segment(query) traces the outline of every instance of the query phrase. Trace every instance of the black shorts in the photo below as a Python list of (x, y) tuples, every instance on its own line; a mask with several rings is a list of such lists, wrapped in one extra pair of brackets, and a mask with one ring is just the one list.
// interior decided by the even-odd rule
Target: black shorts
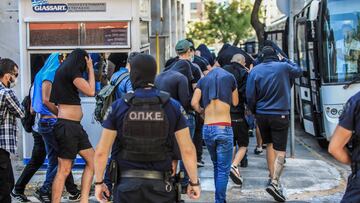
[(240, 147), (248, 147), (249, 141), (249, 136), (248, 132), (249, 126), (246, 120), (244, 119), (240, 119), (236, 120), (232, 120), (232, 126), (234, 137), (234, 146), (238, 145)]
[(58, 119), (54, 127), (54, 132), (55, 138), (58, 144), (59, 150), (59, 156), (60, 158), (69, 159), (75, 159), (79, 151), (87, 149), (92, 148), (92, 146), (90, 142), (87, 134), (80, 123), (81, 122), (63, 119)]
[(257, 125), (259, 128), (264, 145), (265, 144), (273, 143), (273, 148), (278, 151), (286, 151), (287, 142), (288, 134), (289, 120), (289, 116), (287, 115), (256, 115)]

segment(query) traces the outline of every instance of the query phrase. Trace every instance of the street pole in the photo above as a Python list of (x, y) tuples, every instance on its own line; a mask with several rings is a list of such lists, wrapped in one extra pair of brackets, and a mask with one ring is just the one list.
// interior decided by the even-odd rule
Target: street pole
[[(290, 155), (293, 159), (295, 156), (295, 94), (294, 85), (291, 89), (291, 99), (290, 118)], [(289, 0), (289, 26), (289, 41), (288, 45), (289, 49), (289, 54), (290, 60), (294, 61), (294, 16), (293, 1)]]
[[(290, 120), (290, 154), (293, 159), (295, 156), (295, 110), (294, 112), (295, 107), (294, 88), (294, 84), (291, 89), (291, 101)], [(294, 23), (293, 2), (292, 0), (288, 0), (289, 2), (289, 32), (288, 47), (290, 60), (294, 61)]]

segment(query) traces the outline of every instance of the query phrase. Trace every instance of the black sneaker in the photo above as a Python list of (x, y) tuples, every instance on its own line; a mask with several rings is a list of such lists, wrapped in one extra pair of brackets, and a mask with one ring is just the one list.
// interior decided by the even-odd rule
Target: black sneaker
[(51, 194), (49, 193), (45, 193), (43, 192), (39, 189), (38, 189), (34, 192), (34, 196), (42, 203), (51, 203)]
[(266, 189), (266, 190), (276, 201), (281, 202), (285, 202), (286, 200), (285, 196), (283, 195), (283, 191), (281, 186), (282, 185), (271, 182), (267, 188)]
[(197, 161), (197, 166), (198, 168), (203, 167), (204, 167), (204, 163), (205, 165), (204, 161), (199, 161), (198, 163)]
[(27, 197), (25, 194), (16, 192), (14, 189), (12, 192), (11, 190), (11, 196), (18, 202), (31, 202)]
[(75, 202), (80, 201), (81, 197), (81, 192), (79, 191), (74, 194), (69, 193), (68, 201), (69, 200), (71, 202)]
[(244, 168), (248, 167), (248, 161), (247, 154), (245, 154), (245, 155), (241, 161), (240, 163), (240, 167), (243, 167)]
[(230, 177), (235, 184), (242, 186), (243, 180), (243, 178), (241, 177), (237, 167), (233, 165), (231, 167), (230, 173)]
[(263, 154), (263, 150), (262, 147), (256, 147), (254, 150), (254, 154), (258, 155), (262, 155)]

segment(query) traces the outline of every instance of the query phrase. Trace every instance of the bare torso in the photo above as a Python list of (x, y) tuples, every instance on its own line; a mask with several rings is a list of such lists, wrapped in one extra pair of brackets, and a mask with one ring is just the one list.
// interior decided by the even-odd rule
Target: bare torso
[(58, 118), (60, 118), (77, 121), (81, 121), (81, 120), (83, 116), (82, 110), (80, 105), (73, 105), (59, 104), (58, 109), (59, 110), (58, 114)]
[(205, 117), (204, 124), (211, 124), (221, 122), (226, 122), (231, 123), (230, 110), (230, 105), (221, 101), (217, 99), (218, 100), (212, 100), (209, 105), (205, 108)]

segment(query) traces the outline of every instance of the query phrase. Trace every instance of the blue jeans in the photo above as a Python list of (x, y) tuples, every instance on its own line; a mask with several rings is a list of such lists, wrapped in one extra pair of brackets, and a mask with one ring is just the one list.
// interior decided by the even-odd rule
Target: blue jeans
[[(58, 119), (52, 118), (42, 118), (42, 119), (39, 120), (38, 130), (40, 135), (41, 134), (44, 141), (48, 160), (48, 165), (45, 180), (42, 187), (41, 186), (40, 191), (44, 193), (48, 193), (51, 192), (52, 184), (57, 172), (58, 160), (58, 147), (53, 130), (55, 124), (57, 120)], [(65, 184), (66, 189), (69, 193), (74, 194), (78, 192), (77, 186), (74, 183), (74, 182), (72, 174), (71, 172), (70, 174), (67, 178)]]
[[(195, 116), (192, 114), (187, 114), (188, 119), (187, 120), (187, 126), (189, 127), (191, 138), (195, 137), (194, 136), (195, 130)], [(185, 169), (185, 167), (182, 160), (181, 162), (180, 160), (180, 171), (183, 171), (184, 173), (184, 177), (182, 182), (181, 183), (182, 186), (184, 186), (188, 185), (189, 181), (189, 178)]]
[(39, 125), (38, 130), (40, 135), (41, 134), (45, 143), (45, 147), (47, 155), (48, 160), (48, 164), (45, 181), (44, 181), (43, 185), (40, 190), (43, 192), (50, 192), (52, 183), (57, 171), (57, 166), (58, 162), (57, 157), (57, 145), (53, 132), (53, 127), (56, 123), (56, 119), (51, 118), (47, 118), (45, 119), (40, 119), (39, 121)]
[(226, 193), (228, 181), (231, 165), (232, 160), (233, 140), (233, 131), (231, 126), (215, 126), (203, 125), (203, 138), (206, 145), (210, 154), (213, 164), (214, 168), (215, 190), (215, 197), (216, 203), (221, 203), (225, 202), (226, 198)]

